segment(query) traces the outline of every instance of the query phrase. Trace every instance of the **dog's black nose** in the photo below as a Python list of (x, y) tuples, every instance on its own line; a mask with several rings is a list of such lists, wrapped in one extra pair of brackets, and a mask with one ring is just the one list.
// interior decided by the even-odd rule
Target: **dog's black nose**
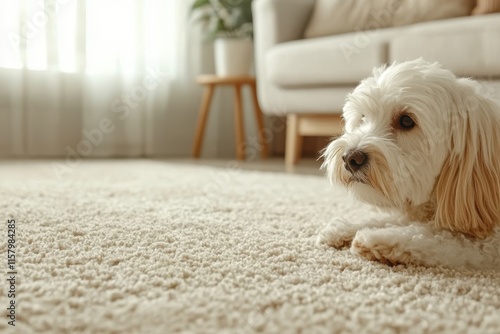
[(356, 150), (350, 150), (342, 156), (342, 158), (345, 163), (345, 168), (351, 172), (353, 173), (357, 171), (363, 166), (367, 163), (368, 158), (366, 154), (364, 152)]

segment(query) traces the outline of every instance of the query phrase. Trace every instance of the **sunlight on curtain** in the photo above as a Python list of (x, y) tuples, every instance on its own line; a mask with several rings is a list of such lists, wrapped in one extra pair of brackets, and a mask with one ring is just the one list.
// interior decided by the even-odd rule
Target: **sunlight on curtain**
[(28, 41), (26, 44), (27, 50), (27, 69), (42, 70), (47, 69), (47, 35), (44, 30), (48, 23), (48, 18), (45, 14), (45, 3), (37, 0), (25, 0), (27, 22), (26, 25), (26, 34)]
[[(86, 23), (84, 27), (86, 35), (86, 72), (91, 73), (107, 72), (119, 69), (130, 72), (139, 70), (146, 63), (162, 64), (162, 67), (174, 68), (175, 58), (173, 50), (179, 35), (175, 25), (176, 17), (174, 13), (180, 11), (175, 1), (139, 0), (85, 0)], [(76, 71), (75, 37), (77, 32), (78, 0), (26, 0), (20, 1), (0, 0), (0, 20), (2, 28), (2, 35), (6, 37), (1, 39), (0, 67), (9, 68), (18, 68), (22, 66), (22, 51), (25, 43), (27, 58), (27, 69), (47, 70), (47, 49), (55, 46), (57, 50), (57, 63), (59, 71)], [(55, 33), (55, 41), (48, 42), (47, 36)], [(20, 32), (21, 25), (24, 31)], [(47, 26), (53, 23), (53, 27)]]
[[(169, 1), (145, 0), (144, 15), (143, 17), (145, 42), (144, 47), (146, 57), (145, 61), (150, 64), (155, 63), (160, 64), (169, 70), (173, 76), (176, 68), (175, 64), (180, 61), (171, 55), (175, 50), (179, 50), (179, 42), (178, 38), (183, 36), (182, 31), (182, 24), (177, 24), (176, 19), (179, 15), (172, 15), (172, 13), (181, 13), (183, 19), (187, 17), (185, 5), (179, 8), (177, 1)], [(182, 53), (177, 53), (177, 57), (182, 57)], [(190, 1), (182, 0), (185, 3)], [(168, 21), (165, 16), (169, 17)]]
[(73, 72), (77, 70), (76, 61), (76, 48), (77, 46), (75, 38), (77, 33), (76, 25), (77, 19), (77, 1), (70, 1), (61, 8), (62, 15), (56, 15), (57, 37), (58, 44), (57, 46), (59, 70), (66, 72)]
[(0, 67), (9, 68), (21, 68), (22, 66), (19, 48), (18, 46), (19, 42), (20, 14), (20, 7), (19, 2), (16, 1), (0, 0), (0, 20), (1, 24), (0, 26), (1, 30), (0, 32), (3, 38), (0, 38), (0, 57)]
[(176, 62), (175, 52), (176, 38), (179, 32), (175, 25), (176, 1), (169, 1), (147, 0), (142, 1), (132, 0), (87, 0), (87, 46), (87, 73), (107, 72), (118, 69), (127, 73), (135, 72), (148, 64), (157, 64), (164, 68), (173, 69)]
[(142, 8), (137, 8), (135, 0), (87, 0), (87, 73), (106, 72), (121, 70), (127, 72), (131, 72), (137, 70), (142, 52), (138, 52), (140, 40), (138, 25)]
[[(0, 135), (9, 138), (6, 144), (0, 142), (0, 155), (68, 156), (68, 152), (81, 158), (89, 156), (138, 156), (170, 151), (166, 145), (168, 134), (157, 135), (170, 126), (178, 137), (182, 136), (183, 147), (191, 143), (187, 135), (181, 134), (176, 125), (171, 125), (177, 120), (181, 124), (191, 124), (198, 100), (185, 98), (186, 94), (199, 95), (193, 80), (197, 58), (189, 56), (188, 0), (0, 0), (0, 84), (6, 89), (0, 90)], [(104, 120), (111, 122), (113, 130), (104, 134), (96, 134)], [(171, 144), (176, 155), (181, 146)], [(169, 120), (168, 124), (161, 128), (157, 124)], [(172, 90), (178, 92), (177, 97), (171, 94)], [(89, 139), (89, 133), (97, 135)]]

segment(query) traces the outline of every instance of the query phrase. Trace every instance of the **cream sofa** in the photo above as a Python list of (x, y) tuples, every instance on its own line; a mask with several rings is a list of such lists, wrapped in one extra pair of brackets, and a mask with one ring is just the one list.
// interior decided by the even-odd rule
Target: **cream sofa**
[(253, 0), (255, 54), (259, 101), (264, 112), (271, 115), (282, 115), (287, 117), (287, 131), (285, 160), (288, 165), (294, 164), (300, 156), (302, 137), (309, 135), (323, 135), (332, 136), (340, 133), (342, 129), (340, 113), (346, 96), (362, 79), (370, 75), (373, 67), (388, 63), (422, 57), (428, 60), (437, 61), (461, 76), (470, 76), (485, 81), (484, 88), (486, 93), (500, 100), (500, 14), (472, 16), (421, 23), (402, 27), (364, 31), (303, 40), (303, 35), (316, 0)]

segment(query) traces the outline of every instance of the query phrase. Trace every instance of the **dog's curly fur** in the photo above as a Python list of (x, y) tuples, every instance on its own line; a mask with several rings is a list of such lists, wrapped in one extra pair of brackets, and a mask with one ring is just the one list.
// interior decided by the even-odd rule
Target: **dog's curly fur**
[[(458, 78), (438, 64), (418, 59), (375, 69), (372, 77), (363, 80), (347, 98), (343, 111), (345, 130), (343, 135), (329, 144), (323, 154), (326, 172), (331, 182), (343, 185), (359, 200), (396, 212), (399, 218), (392, 221), (364, 222), (350, 225), (341, 219), (331, 223), (320, 235), (318, 241), (339, 248), (350, 245), (352, 253), (390, 264), (409, 264), (459, 266), (482, 268), (500, 268), (500, 159), (496, 156), (500, 148), (500, 105), (480, 93), (479, 84), (471, 79)], [(364, 157), (359, 165), (350, 158), (349, 152), (360, 152)]]

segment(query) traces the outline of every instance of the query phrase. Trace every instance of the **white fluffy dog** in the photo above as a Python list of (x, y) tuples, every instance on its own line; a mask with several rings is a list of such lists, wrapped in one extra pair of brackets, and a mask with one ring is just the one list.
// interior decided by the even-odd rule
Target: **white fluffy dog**
[(500, 117), (500, 107), (492, 100), (480, 94), (480, 84), (468, 79), (460, 79), (437, 64), (419, 59), (373, 70), (373, 77), (366, 79), (348, 96), (344, 107), (345, 133), (329, 144), (324, 153), (324, 166), (331, 181), (343, 185), (359, 200), (395, 212), (396, 218), (379, 221), (349, 222), (336, 218), (320, 235), (318, 241), (336, 248), (350, 247), (352, 253), (391, 265), (400, 264), (463, 266), (478, 268), (500, 268)]

